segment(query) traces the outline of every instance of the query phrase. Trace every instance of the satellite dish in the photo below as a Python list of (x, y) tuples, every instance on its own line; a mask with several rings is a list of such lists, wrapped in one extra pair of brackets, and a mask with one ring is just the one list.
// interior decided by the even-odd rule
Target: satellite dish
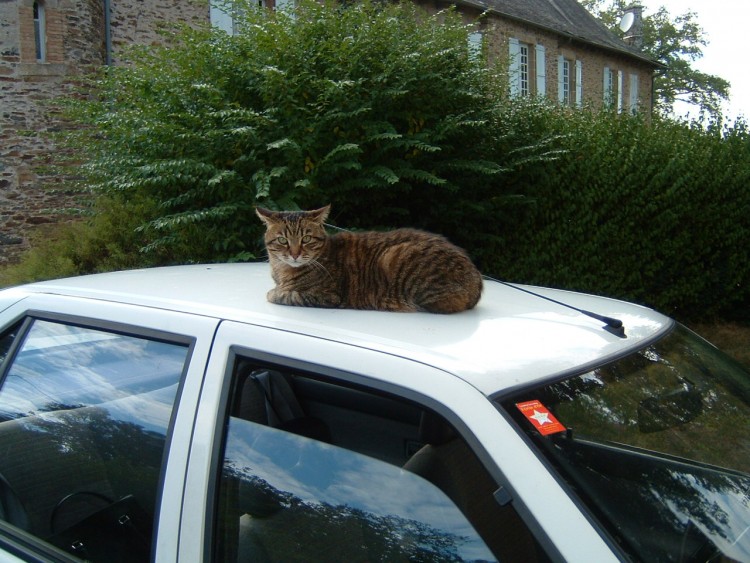
[(629, 12), (624, 14), (619, 24), (619, 28), (620, 28), (622, 32), (627, 32), (633, 25), (635, 18), (634, 12)]

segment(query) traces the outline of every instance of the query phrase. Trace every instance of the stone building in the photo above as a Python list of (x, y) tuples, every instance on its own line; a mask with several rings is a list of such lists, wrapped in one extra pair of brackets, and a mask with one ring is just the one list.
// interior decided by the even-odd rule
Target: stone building
[(643, 111), (650, 112), (652, 108), (653, 73), (659, 65), (640, 50), (642, 8), (637, 5), (630, 7), (624, 20), (628, 25), (625, 41), (616, 36), (574, 0), (466, 0), (467, 8), (486, 15), (480, 21), (478, 30), (490, 45), (490, 52), (496, 56), (508, 56), (510, 63), (510, 95), (531, 95), (544, 96), (561, 104), (580, 107), (585, 104), (596, 108), (607, 107), (633, 112)]
[[(131, 44), (153, 45), (161, 41), (160, 29), (172, 23), (211, 24), (231, 30), (232, 20), (211, 4), (211, 0), (167, 0), (156, 2), (141, 0), (0, 0), (0, 265), (16, 259), (28, 245), (29, 235), (40, 225), (62, 220), (66, 210), (77, 207), (77, 196), (44, 168), (55, 148), (45, 133), (64, 126), (50, 101), (72, 90), (80, 76), (101, 65), (117, 64), (122, 48)], [(544, 96), (569, 106), (614, 107), (623, 111), (650, 111), (652, 100), (652, 78), (656, 64), (636, 48), (640, 12), (638, 7), (628, 21), (635, 21), (632, 45), (618, 39), (574, 0), (459, 0), (455, 3), (468, 22), (477, 22), (470, 41), (485, 44), (490, 57), (509, 60), (510, 95)], [(440, 10), (448, 4), (440, 0), (415, 0), (429, 11)], [(292, 0), (263, 0), (271, 9)]]
[(117, 55), (124, 46), (134, 43), (149, 45), (161, 41), (159, 30), (166, 24), (177, 22), (201, 24), (210, 20), (207, 0), (166, 0), (155, 2), (140, 0), (0, 0), (0, 265), (16, 259), (28, 246), (29, 234), (43, 224), (55, 222), (70, 216), (68, 211), (79, 206), (78, 197), (48, 171), (49, 155), (55, 148), (46, 134), (63, 126), (51, 101), (75, 88), (80, 77), (96, 66), (117, 63)]

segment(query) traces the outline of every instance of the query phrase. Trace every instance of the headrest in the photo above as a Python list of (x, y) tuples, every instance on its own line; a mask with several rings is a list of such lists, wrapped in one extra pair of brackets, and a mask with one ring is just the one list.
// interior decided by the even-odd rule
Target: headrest
[(420, 418), (420, 422), (419, 433), (421, 440), (427, 444), (436, 445), (441, 445), (448, 442), (457, 436), (452, 427), (441, 417), (429, 411), (423, 411)]

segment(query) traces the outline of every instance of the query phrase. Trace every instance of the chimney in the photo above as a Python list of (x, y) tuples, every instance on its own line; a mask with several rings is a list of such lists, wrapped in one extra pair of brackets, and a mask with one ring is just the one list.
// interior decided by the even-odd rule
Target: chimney
[(625, 43), (639, 49), (643, 47), (643, 6), (638, 4), (633, 4), (626, 8), (620, 23), (620, 27), (624, 34), (623, 39)]

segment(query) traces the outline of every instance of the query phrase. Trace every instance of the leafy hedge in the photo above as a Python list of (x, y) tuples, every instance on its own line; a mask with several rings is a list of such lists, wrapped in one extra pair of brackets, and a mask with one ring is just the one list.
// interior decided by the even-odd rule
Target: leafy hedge
[(529, 184), (527, 194), (537, 202), (508, 229), (507, 250), (488, 268), (525, 281), (611, 295), (644, 303), (685, 319), (718, 315), (750, 319), (750, 136), (743, 121), (731, 127), (702, 127), (654, 117), (652, 121), (633, 116), (550, 110), (545, 123), (554, 130), (566, 132), (566, 154), (556, 162), (554, 172)]
[(213, 30), (184, 30), (159, 48), (134, 52), (129, 66), (111, 68), (90, 86), (97, 95), (72, 102), (72, 116), (84, 126), (69, 136), (89, 186), (105, 203), (86, 235), (76, 230), (54, 254), (65, 268), (83, 272), (142, 264), (261, 259), (260, 226), (252, 211), (257, 203), (276, 208), (308, 207), (333, 202), (333, 222), (348, 229), (415, 226), (441, 232), (468, 249), (485, 272), (504, 279), (587, 291), (641, 302), (688, 320), (717, 315), (750, 319), (750, 139), (746, 125), (703, 127), (661, 119), (563, 109), (534, 100), (507, 100), (502, 70), (486, 68), (484, 61), (468, 50), (467, 28), (453, 12), (428, 16), (409, 3), (338, 5), (302, 1), (294, 14), (244, 7), (236, 36)]
[[(184, 30), (163, 48), (135, 51), (131, 65), (109, 69), (94, 85), (99, 98), (73, 103), (74, 119), (87, 125), (74, 138), (87, 160), (86, 171), (95, 190), (117, 197), (149, 197), (159, 206), (140, 229), (152, 237), (144, 252), (161, 252), (176, 262), (236, 260), (259, 256), (260, 223), (254, 218), (254, 205), (289, 209), (333, 203), (335, 219), (351, 228), (407, 224), (438, 229), (449, 215), (456, 233), (463, 218), (478, 208), (497, 209), (503, 201), (504, 184), (498, 179), (518, 162), (546, 158), (547, 145), (526, 132), (521, 135), (509, 129), (500, 102), (500, 77), (468, 48), (468, 29), (452, 11), (429, 16), (411, 4), (324, 5), (311, 0), (299, 3), (294, 13), (269, 11), (248, 5), (232, 8), (240, 17), (235, 36), (219, 30)], [(471, 200), (460, 199), (460, 191), (473, 194)]]

